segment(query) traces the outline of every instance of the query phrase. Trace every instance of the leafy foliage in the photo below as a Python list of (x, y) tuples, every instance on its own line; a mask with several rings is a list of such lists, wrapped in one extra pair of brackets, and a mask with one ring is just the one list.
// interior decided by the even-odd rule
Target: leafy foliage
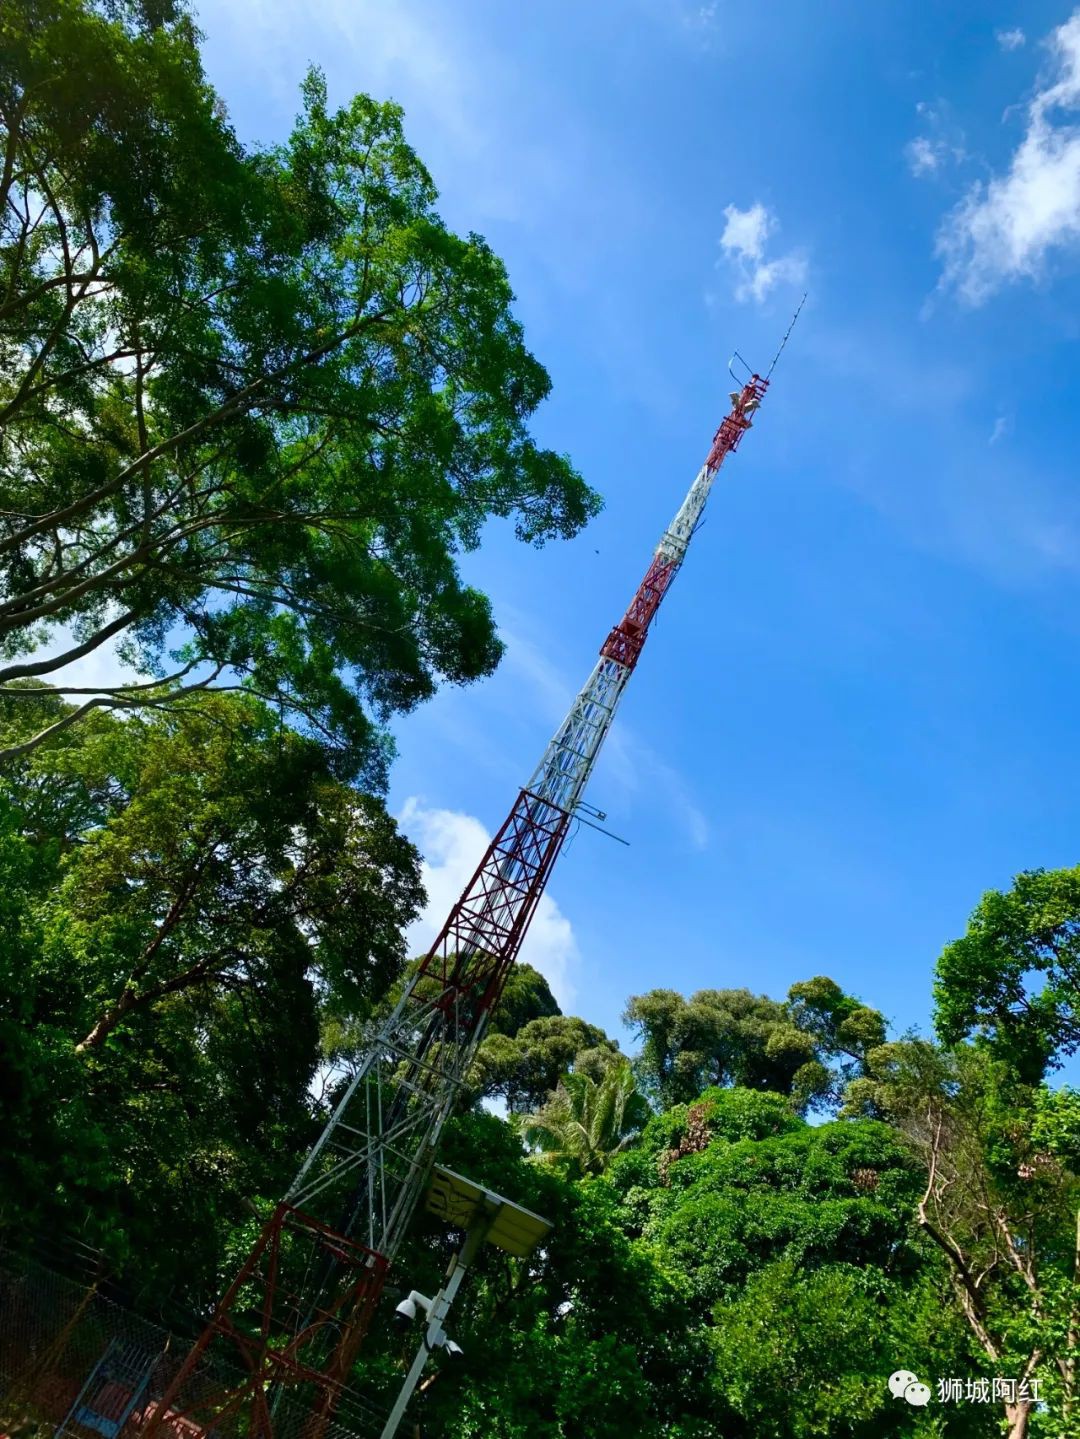
[(496, 1033), (487, 1037), (481, 1045), (475, 1068), (474, 1083), (483, 1096), (504, 1098), (511, 1111), (542, 1107), (564, 1074), (585, 1074), (595, 1080), (618, 1055), (617, 1045), (607, 1037), (601, 1029), (578, 1018), (558, 1014), (529, 1020), (513, 1035)]
[(506, 979), (497, 1005), (489, 1020), (487, 1034), (516, 1037), (529, 1022), (560, 1016), (561, 1011), (546, 978), (529, 963), (518, 960), (512, 967)]
[[(0, 172), (0, 652), (8, 694), (13, 680), (51, 675), (110, 640), (153, 680), (94, 694), (22, 743), (25, 748), (97, 708), (169, 704), (194, 688), (242, 684), (299, 714), (334, 744), (365, 756), (373, 746), (373, 721), (430, 696), (439, 677), (464, 681), (489, 672), (501, 653), (486, 598), (460, 581), (455, 556), (475, 546), (489, 516), (511, 517), (522, 541), (574, 534), (598, 503), (564, 458), (537, 448), (525, 428), (550, 382), (525, 346), (504, 268), (479, 236), (457, 237), (438, 219), (432, 180), (404, 139), (400, 109), (362, 96), (332, 112), (319, 74), (305, 80), (302, 113), (284, 146), (254, 154), (240, 146), (202, 73), (191, 22), (178, 5), (96, 7), (87, 0), (11, 0), (0, 21), (0, 115), (6, 132)], [(60, 652), (29, 657), (51, 635)]]
[(882, 1016), (847, 996), (830, 980), (820, 977), (794, 987), (784, 1004), (746, 990), (702, 990), (685, 999), (675, 991), (659, 989), (629, 999), (624, 1018), (642, 1041), (638, 1067), (646, 1092), (664, 1108), (691, 1099), (707, 1086), (727, 1084), (791, 1094), (800, 1110), (836, 1099), (844, 1083), (861, 1067), (867, 1049), (885, 1038)]
[(950, 1415), (946, 1429), (899, 1408), (883, 1382), (899, 1362), (925, 1375), (970, 1371), (971, 1361), (962, 1327), (940, 1311), (946, 1273), (913, 1232), (910, 1220), (920, 1178), (906, 1145), (882, 1122), (845, 1120), (812, 1128), (799, 1118), (783, 1096), (740, 1089), (715, 1089), (650, 1121), (636, 1150), (616, 1161), (611, 1171), (628, 1231), (649, 1245), (680, 1285), (691, 1308), (705, 1316), (714, 1362), (710, 1384), (718, 1435), (787, 1436), (982, 1433), (977, 1416)]
[[(4, 1130), (19, 1154), (0, 1191), (5, 1208), (82, 1225), (117, 1254), (150, 1245), (153, 1266), (194, 1284), (214, 1282), (221, 1213), (238, 1215), (261, 1194), (276, 1195), (314, 1123), (308, 1087), (317, 1062), (320, 1009), (362, 1013), (380, 999), (403, 965), (402, 932), (421, 902), (418, 857), (378, 800), (353, 790), (335, 775), (321, 746), (285, 728), (258, 700), (209, 693), (185, 707), (118, 720), (103, 713), (25, 757), (0, 788), (0, 849), (8, 881), (5, 900), (19, 947), (5, 952), (0, 1024), (17, 1039), (5, 1049)], [(41, 717), (9, 702), (3, 733), (18, 734)]]
[(945, 947), (938, 962), (935, 992), (937, 1029), (945, 1044), (953, 1044), (973, 1034), (986, 1035), (1000, 1055), (1029, 1080), (1036, 1081), (1059, 1056), (1071, 1054), (1080, 1046), (1080, 868), (1020, 873), (1009, 892), (987, 891), (972, 915), (965, 935)]
[[(924, 1186), (916, 1208), (918, 1224), (947, 1260), (957, 1306), (994, 1372), (1042, 1379), (1058, 1421), (1040, 1417), (1037, 1432), (1055, 1435), (1070, 1433), (1078, 1397), (1076, 1363), (1080, 1353), (1080, 1253), (1077, 1249), (1080, 1215), (1080, 1179), (1070, 1167), (1078, 1136), (1075, 1095), (1033, 1089), (984, 1047), (962, 1046), (946, 1052), (925, 1041), (908, 1041), (882, 1046), (870, 1056), (870, 1075), (853, 1088), (852, 1107), (868, 1099), (898, 1127), (920, 1162)], [(1035, 1417), (1032, 1403), (1005, 1404), (1011, 1433), (1021, 1437)]]
[(519, 1116), (517, 1126), (527, 1144), (535, 1145), (541, 1160), (574, 1177), (603, 1173), (615, 1156), (633, 1142), (649, 1114), (645, 1098), (638, 1093), (633, 1069), (629, 1061), (621, 1057), (610, 1062), (598, 1080), (583, 1072), (567, 1073), (541, 1110)]

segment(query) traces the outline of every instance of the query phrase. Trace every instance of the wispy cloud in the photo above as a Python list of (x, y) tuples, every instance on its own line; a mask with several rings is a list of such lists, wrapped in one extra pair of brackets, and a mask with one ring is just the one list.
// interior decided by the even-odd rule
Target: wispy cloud
[(912, 174), (919, 177), (935, 173), (940, 169), (947, 158), (948, 152), (944, 142), (920, 136), (909, 143), (904, 151)]
[[(411, 954), (425, 953), (442, 927), (449, 912), (473, 876), (492, 838), (480, 820), (463, 812), (429, 807), (414, 795), (405, 802), (399, 817), (400, 824), (423, 854), (422, 876), (428, 898), (423, 913), (406, 933)], [(545, 975), (563, 1011), (573, 1006), (577, 991), (572, 977), (581, 959), (572, 924), (549, 893), (541, 896), (522, 947), (521, 957)]]
[(904, 154), (911, 173), (918, 178), (937, 175), (950, 164), (962, 162), (966, 157), (964, 137), (952, 118), (947, 104), (942, 101), (920, 101), (915, 108), (925, 132), (914, 139), (905, 147)]
[(662, 32), (675, 37), (681, 36), (698, 46), (703, 45), (711, 48), (711, 42), (721, 30), (720, 0), (634, 0), (634, 7), (642, 21), (659, 26)]
[(777, 217), (760, 202), (756, 202), (744, 211), (731, 203), (724, 209), (725, 225), (719, 242), (722, 253), (721, 263), (735, 275), (735, 300), (762, 303), (773, 290), (783, 285), (798, 286), (805, 282), (808, 271), (807, 259), (800, 251), (794, 250), (769, 258), (767, 241), (780, 229)]
[(1024, 46), (1026, 39), (1025, 33), (1020, 27), (1004, 30), (997, 30), (996, 37), (999, 47), (1005, 51), (1013, 51)]
[(689, 4), (682, 11), (682, 22), (688, 29), (709, 32), (717, 25), (718, 0), (707, 0), (707, 3)]
[(935, 248), (944, 265), (942, 285), (955, 290), (968, 304), (979, 305), (1005, 283), (1041, 277), (1052, 252), (1074, 249), (1080, 239), (1080, 127), (1072, 117), (1080, 106), (1080, 9), (1050, 35), (1048, 43), (1054, 60), (1053, 73), (1028, 103), (1026, 131), (1005, 174), (973, 186), (942, 224)]
[(537, 707), (553, 726), (565, 715), (574, 692), (570, 682), (540, 644), (526, 633), (527, 618), (505, 605), (504, 613), (512, 616), (509, 623), (505, 622), (500, 626), (500, 634), (506, 645), (505, 667), (531, 688), (539, 703)]
[[(826, 386), (842, 388), (848, 405), (848, 459), (836, 469), (836, 479), (920, 549), (974, 569), (997, 584), (1022, 588), (1045, 583), (1049, 574), (1080, 576), (1080, 505), (1066, 460), (1034, 465), (1023, 448), (1006, 442), (1020, 420), (1003, 402), (1002, 425), (988, 424), (977, 371), (943, 354), (929, 354), (912, 346), (903, 334), (859, 328), (806, 331), (801, 341)], [(898, 485), (869, 458), (876, 453), (883, 425), (892, 431), (891, 458), (906, 474), (905, 484)], [(826, 443), (829, 431), (816, 418), (807, 427), (806, 444)], [(986, 461), (974, 466), (971, 456), (983, 452)], [(928, 415), (926, 396), (935, 397)]]
[[(684, 776), (635, 733), (620, 717), (616, 719), (602, 755), (604, 794), (599, 797), (607, 807), (627, 809), (643, 794), (659, 799), (670, 814), (685, 843), (697, 851), (707, 847), (710, 836), (709, 825), (692, 788)], [(558, 669), (540, 644), (527, 636), (525, 617), (515, 616), (512, 630), (503, 625), (500, 631), (508, 646), (504, 665), (515, 677), (515, 700), (520, 707), (521, 684), (527, 686), (534, 698), (534, 710), (545, 715), (553, 730), (567, 711), (584, 674), (573, 680)]]
[(607, 748), (606, 769), (628, 796), (644, 790), (659, 800), (671, 815), (689, 847), (697, 851), (704, 851), (709, 845), (711, 832), (707, 816), (699, 804), (697, 795), (683, 774), (658, 754), (656, 750), (626, 725), (613, 730)]

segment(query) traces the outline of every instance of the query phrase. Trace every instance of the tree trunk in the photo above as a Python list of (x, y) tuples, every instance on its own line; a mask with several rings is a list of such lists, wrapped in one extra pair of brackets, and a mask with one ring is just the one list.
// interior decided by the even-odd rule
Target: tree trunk
[[(1062, 1410), (1063, 1418), (1068, 1418), (1072, 1411), (1076, 1394), (1076, 1350), (1078, 1338), (1078, 1319), (1075, 1301), (1070, 1312), (1069, 1328), (1067, 1338), (1069, 1357), (1063, 1367), (1065, 1394)], [(1080, 1283), (1080, 1209), (1078, 1209), (1076, 1219), (1076, 1235), (1074, 1251), (1074, 1267), (1073, 1274), (1074, 1286)]]
[(1005, 1403), (1006, 1420), (1009, 1426), (1007, 1439), (1027, 1439), (1029, 1420), (1032, 1406), (1030, 1402), (1026, 1401), (1012, 1404)]
[(220, 978), (215, 965), (222, 961), (223, 955), (215, 955), (201, 960), (183, 972), (138, 994), (129, 986), (125, 988), (115, 1006), (101, 1015), (87, 1035), (74, 1047), (77, 1054), (98, 1048), (127, 1014), (146, 1007), (167, 996)]
[(132, 989), (126, 988), (122, 993), (116, 1005), (105, 1011), (82, 1041), (76, 1045), (75, 1052), (82, 1053), (99, 1047), (119, 1023), (126, 1013), (135, 1007), (137, 997)]

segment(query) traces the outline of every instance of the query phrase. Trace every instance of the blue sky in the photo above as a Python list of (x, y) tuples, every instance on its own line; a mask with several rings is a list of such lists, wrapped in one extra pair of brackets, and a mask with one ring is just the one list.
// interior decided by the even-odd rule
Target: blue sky
[(725, 407), (731, 350), (766, 365), (804, 287), (811, 295), (754, 430), (724, 471), (682, 574), (664, 605), (589, 793), (630, 848), (583, 830), (562, 857), (526, 954), (549, 972), (566, 1006), (615, 1031), (626, 996), (649, 987), (748, 987), (780, 997), (792, 982), (824, 972), (885, 1011), (898, 1029), (928, 1023), (933, 962), (982, 894), (1023, 868), (1075, 864), (1080, 771), (1080, 488), (1076, 479), (1080, 314), (1080, 22), (1065, 4), (774, 3), (755, 7), (662, 0), (548, 0), (526, 7), (490, 0), (321, 0), (202, 0), (206, 66), (245, 142), (272, 142), (286, 134), (306, 61), (321, 65), (338, 102), (360, 89), (403, 104), (409, 138), (434, 174), (447, 223), (484, 234), (507, 264), (529, 341), (554, 381), (534, 428), (540, 441), (567, 452), (607, 501), (604, 513), (577, 541), (529, 551), (495, 525), (465, 572), (492, 595), (509, 651), (499, 674), (480, 686), (448, 691), (400, 725), (391, 801), (427, 855), (432, 908), (416, 942), (431, 933), (579, 687), (701, 461)]

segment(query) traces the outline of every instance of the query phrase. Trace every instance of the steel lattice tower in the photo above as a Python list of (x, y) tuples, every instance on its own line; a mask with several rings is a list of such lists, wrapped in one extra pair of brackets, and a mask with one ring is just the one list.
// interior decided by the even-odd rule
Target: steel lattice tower
[[(200, 1340), (166, 1391), (146, 1432), (165, 1429), (181, 1413), (224, 1434), (223, 1418), (254, 1439), (329, 1439), (346, 1379), (381, 1292), (383, 1280), (418, 1205), (438, 1142), (571, 824), (624, 690), (641, 654), (653, 618), (682, 564), (721, 464), (737, 448), (770, 383), (754, 374), (738, 392), (685, 499), (663, 535), (625, 614), (602, 644), (597, 663), (427, 954), (414, 972), (393, 1011), (371, 1038), (329, 1121)], [(242, 1377), (232, 1383), (217, 1380), (207, 1359), (213, 1340), (228, 1339), (239, 1352)], [(286, 1294), (290, 1242), (309, 1256), (292, 1292)]]

